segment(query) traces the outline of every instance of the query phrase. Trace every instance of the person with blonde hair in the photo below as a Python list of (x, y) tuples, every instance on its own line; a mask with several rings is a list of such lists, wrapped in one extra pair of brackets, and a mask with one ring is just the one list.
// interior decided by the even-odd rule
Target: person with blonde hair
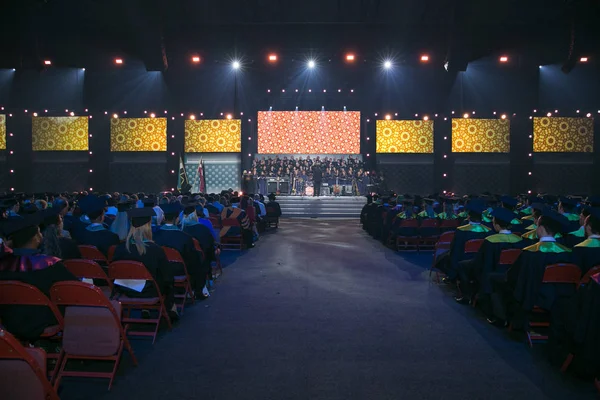
[[(176, 320), (179, 318), (174, 300), (174, 275), (170, 264), (162, 248), (152, 241), (151, 219), (156, 214), (152, 208), (134, 208), (127, 211), (131, 226), (125, 242), (117, 246), (112, 261), (126, 260), (142, 262), (148, 271), (152, 275), (165, 299), (165, 305), (172, 320)], [(123, 283), (115, 280), (115, 290), (130, 297), (143, 298), (157, 297), (156, 289), (152, 283), (145, 281), (136, 282), (129, 280)]]

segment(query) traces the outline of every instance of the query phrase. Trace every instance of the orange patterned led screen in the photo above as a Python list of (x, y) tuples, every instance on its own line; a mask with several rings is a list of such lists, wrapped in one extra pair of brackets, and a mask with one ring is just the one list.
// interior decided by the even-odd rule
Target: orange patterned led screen
[(204, 153), (213, 152), (241, 152), (241, 120), (185, 120), (185, 152), (200, 152)]
[(84, 116), (80, 117), (32, 117), (32, 151), (85, 151), (89, 149), (88, 136), (88, 117)]
[(376, 120), (376, 153), (433, 153), (434, 148), (433, 141), (433, 121), (413, 120)]
[(534, 120), (534, 137), (533, 146), (534, 152), (592, 152), (594, 143), (593, 132), (593, 118), (587, 118), (544, 117), (540, 118), (536, 117)]
[(6, 115), (2, 114), (0, 114), (0, 150), (6, 150)]
[(166, 118), (111, 118), (111, 151), (116, 152), (159, 151), (166, 151), (167, 147), (166, 133), (167, 123)]
[(360, 112), (342, 112), (332, 111), (328, 112), (310, 111), (299, 112), (291, 111), (273, 112), (258, 112), (258, 152), (262, 154), (360, 154)]
[(510, 121), (507, 119), (480, 119), (461, 118), (452, 120), (452, 152), (501, 153), (508, 153), (510, 150)]

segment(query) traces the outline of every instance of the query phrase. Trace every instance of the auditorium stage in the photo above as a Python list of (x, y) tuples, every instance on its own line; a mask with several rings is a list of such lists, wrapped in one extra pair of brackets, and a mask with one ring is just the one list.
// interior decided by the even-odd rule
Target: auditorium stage
[(277, 198), (282, 210), (282, 218), (338, 218), (359, 219), (361, 210), (366, 203), (366, 198), (359, 196), (342, 196), (338, 197), (326, 196), (317, 197), (299, 196), (286, 196), (282, 195)]

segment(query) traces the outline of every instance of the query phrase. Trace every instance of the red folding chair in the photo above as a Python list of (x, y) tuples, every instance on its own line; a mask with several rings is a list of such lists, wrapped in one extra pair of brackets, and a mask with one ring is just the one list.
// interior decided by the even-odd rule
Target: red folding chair
[(222, 227), (221, 220), (220, 216), (214, 214), (210, 214), (210, 215), (209, 219), (214, 229), (219, 229), (219, 231)]
[(453, 219), (455, 220), (442, 220), (441, 224), (440, 225), (440, 231), (443, 233), (450, 231), (454, 231), (458, 228), (459, 224), (459, 220), (457, 219)]
[[(504, 270), (508, 270), (510, 266), (514, 264), (521, 254), (523, 250), (519, 249), (506, 249), (501, 251), (498, 263), (498, 267), (502, 267)], [(472, 307), (476, 307), (478, 299), (476, 295), (472, 303)]]
[(434, 270), (435, 270), (436, 276), (436, 281), (439, 285), (440, 279), (440, 271), (435, 268), (436, 263), (439, 256), (450, 250), (453, 239), (455, 235), (455, 231), (449, 231), (441, 234), (438, 239), (434, 247), (434, 251), (432, 263), (429, 274), (429, 278)]
[(1, 398), (4, 400), (60, 400), (53, 386), (46, 376), (46, 355), (43, 349), (25, 347), (13, 336), (5, 330), (0, 329), (0, 386)]
[(115, 250), (116, 252), (117, 245), (113, 245), (109, 247), (107, 255), (107, 259), (108, 263), (112, 262), (112, 259), (113, 261)]
[[(542, 284), (556, 284), (573, 285), (575, 290), (581, 279), (581, 270), (577, 265), (568, 263), (560, 263), (546, 266), (542, 280)], [(533, 341), (544, 341), (548, 340), (548, 335), (541, 333), (535, 332), (530, 328), (546, 328), (550, 327), (550, 312), (534, 305), (531, 315), (536, 317), (536, 321), (529, 321), (526, 331), (527, 335), (528, 345), (533, 348)]]
[[(121, 321), (126, 324), (133, 324), (142, 325), (144, 324), (155, 325), (154, 332), (146, 331), (133, 331), (127, 330), (128, 335), (150, 337), (154, 338), (152, 342), (154, 345), (162, 317), (166, 320), (169, 331), (172, 327), (171, 320), (164, 304), (164, 298), (156, 282), (143, 263), (135, 261), (123, 260), (112, 262), (109, 266), (109, 278), (113, 280), (119, 279), (128, 280), (141, 280), (150, 281), (155, 288), (158, 297), (146, 298), (137, 298), (119, 294), (118, 299), (123, 309), (124, 316)], [(158, 311), (158, 318), (134, 318), (130, 316), (131, 310), (154, 310)]]
[(426, 219), (422, 220), (418, 229), (420, 239), (418, 245), (419, 250), (435, 250), (435, 246), (439, 238), (440, 231), (439, 230), (438, 221), (435, 219)]
[(96, 262), (102, 266), (108, 266), (108, 261), (106, 257), (96, 246), (88, 245), (79, 245), (78, 247), (81, 254), (84, 259), (92, 260)]
[(94, 261), (85, 259), (73, 259), (71, 260), (64, 260), (63, 263), (68, 270), (76, 277), (80, 279), (93, 279), (105, 281), (107, 286), (99, 287), (108, 298), (111, 297), (113, 290), (113, 284), (103, 268), (99, 264)]
[[(40, 338), (60, 342), (62, 339), (62, 334), (64, 326), (62, 315), (56, 306), (51, 302), (49, 298), (36, 287), (19, 281), (0, 281), (0, 305), (15, 306), (41, 306), (49, 308), (57, 322), (56, 325), (45, 328)], [(55, 378), (59, 367), (64, 355), (62, 347), (59, 353), (48, 353), (46, 357), (55, 361), (54, 368), (49, 373), (49, 377), (52, 382)]]
[[(51, 299), (58, 306), (65, 306), (64, 313), (65, 328), (63, 338), (63, 346), (65, 354), (54, 386), (59, 387), (60, 381), (63, 377), (109, 378), (108, 390), (110, 390), (116, 374), (124, 347), (128, 350), (133, 362), (137, 367), (137, 360), (126, 334), (127, 325), (124, 329), (121, 323), (121, 306), (118, 301), (110, 301), (98, 287), (84, 282), (65, 281), (55, 283), (50, 290)], [(112, 361), (114, 364), (111, 372), (100, 372), (67, 370), (66, 367), (69, 360), (83, 360)]]
[(223, 227), (237, 227), (240, 229), (240, 233), (236, 235), (230, 236), (221, 236), (221, 246), (223, 250), (243, 250), (244, 245), (242, 236), (241, 232), (242, 228), (239, 222), (236, 218), (226, 218), (221, 221)]
[(587, 285), (590, 281), (592, 276), (598, 273), (600, 273), (600, 265), (591, 268), (583, 277), (580, 281), (577, 288), (581, 288), (583, 286)]
[(420, 239), (418, 233), (419, 221), (415, 219), (406, 219), (401, 222), (399, 229), (399, 234), (396, 238), (396, 247), (398, 251), (418, 251), (418, 246)]
[(183, 265), (184, 275), (176, 275), (174, 278), (174, 287), (177, 288), (183, 289), (184, 293), (183, 294), (177, 293), (174, 295), (175, 299), (181, 300), (181, 304), (176, 304), (180, 309), (182, 314), (184, 311), (185, 305), (187, 298), (191, 298), (193, 304), (195, 304), (195, 298), (193, 290), (191, 286), (191, 280), (184, 260), (178, 250), (163, 246), (162, 247), (169, 262)]
[(464, 253), (467, 254), (472, 254), (477, 253), (483, 244), (484, 243), (484, 239), (470, 239), (472, 240), (468, 240), (465, 244)]
[[(219, 254), (215, 253), (215, 259), (216, 259), (215, 263), (215, 267), (213, 267), (219, 275), (222, 275), (223, 271), (221, 262)], [(196, 251), (200, 252), (204, 261), (206, 258), (205, 254), (199, 242), (196, 238), (192, 238), (193, 240)], [(212, 274), (215, 275), (217, 274)]]

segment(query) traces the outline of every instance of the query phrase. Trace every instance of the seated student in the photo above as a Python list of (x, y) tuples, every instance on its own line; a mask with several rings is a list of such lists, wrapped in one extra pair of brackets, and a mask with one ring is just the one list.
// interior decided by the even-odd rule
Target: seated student
[(214, 196), (210, 195), (209, 195), (207, 199), (207, 203), (204, 207), (208, 212), (210, 216), (210, 214), (217, 215), (219, 214), (221, 209), (216, 207), (213, 203), (215, 202), (215, 200)]
[(215, 234), (214, 229), (208, 220), (204, 218), (198, 218), (196, 210), (202, 206), (192, 203), (188, 203), (183, 210), (181, 222), (181, 230), (196, 239), (199, 243), (207, 260), (203, 260), (209, 263), (215, 260)]
[[(229, 218), (237, 219), (241, 227), (231, 226), (223, 226), (221, 229), (220, 234), (221, 242), (224, 237), (241, 234), (244, 242), (247, 247), (250, 248), (254, 247), (252, 235), (248, 218), (245, 212), (241, 209), (232, 207), (230, 203), (228, 202), (223, 204), (224, 208), (221, 214), (221, 219), (222, 221)], [(231, 201), (239, 201), (239, 198), (234, 197)]]
[(579, 225), (579, 229), (574, 229), (576, 225), (574, 221), (569, 221), (571, 222), (569, 232), (565, 235), (564, 240), (564, 244), (568, 247), (573, 248), (578, 244), (584, 241), (586, 237), (586, 233), (585, 222), (587, 218), (590, 214), (590, 207), (584, 206), (586, 207), (582, 207), (579, 217), (578, 223)]
[(481, 223), (482, 213), (486, 208), (482, 201), (472, 200), (466, 206), (468, 213), (468, 224), (458, 227), (455, 233), (448, 253), (444, 256), (438, 258), (436, 267), (448, 275), (442, 279), (444, 283), (452, 283), (456, 282), (458, 265), (461, 261), (465, 260), (464, 248), (467, 241), (474, 239), (483, 239), (492, 233), (491, 229)]
[(42, 215), (43, 219), (40, 225), (40, 230), (42, 231), (43, 239), (41, 246), (42, 253), (59, 258), (63, 260), (79, 259), (83, 258), (76, 243), (69, 237), (63, 236), (63, 222), (60, 213), (61, 209), (48, 208), (42, 211)]
[(522, 253), (513, 265), (506, 271), (505, 280), (494, 276), (494, 292), (500, 295), (496, 297), (501, 301), (494, 301), (494, 315), (499, 318), (516, 322), (518, 327), (523, 321), (523, 312), (529, 312), (535, 305), (551, 311), (555, 299), (560, 292), (557, 288), (542, 284), (542, 280), (546, 266), (558, 263), (571, 263), (571, 250), (556, 242), (555, 235), (564, 231), (568, 224), (568, 220), (563, 216), (551, 210), (545, 210), (538, 222), (537, 234), (540, 240), (537, 244), (524, 248)]
[(593, 267), (600, 265), (600, 208), (585, 208), (591, 214), (585, 219), (584, 226), (587, 239), (573, 247), (572, 252), (573, 263), (574, 263), (580, 267), (583, 275), (587, 273)]
[(367, 202), (363, 207), (360, 214), (360, 222), (363, 228), (363, 230), (367, 230), (367, 212), (369, 208), (373, 201), (373, 198), (370, 194), (366, 196)]
[[(40, 213), (22, 218), (7, 219), (0, 224), (0, 229), (7, 243), (1, 244), (2, 248), (0, 255), (0, 281), (16, 280), (35, 286), (48, 296), (52, 285), (57, 282), (63, 281), (78, 280), (65, 267), (59, 258), (40, 253), (39, 248), (42, 242), (43, 238), (38, 226), (42, 217)], [(55, 325), (56, 321), (52, 313), (47, 307), (27, 306), (0, 306), (0, 319), (7, 330), (20, 339), (32, 342), (37, 340), (47, 327)], [(12, 250), (6, 246), (12, 246)]]
[(443, 202), (443, 212), (440, 213), (436, 216), (441, 220), (454, 220), (459, 218), (457, 214), (455, 213), (454, 208), (454, 203), (452, 199), (444, 199)]
[(437, 215), (434, 210), (434, 201), (433, 199), (425, 198), (422, 203), (423, 211), (422, 211), (417, 214), (419, 218), (426, 219), (432, 218), (436, 218), (438, 216)]
[[(533, 219), (531, 221), (533, 224), (529, 226), (530, 230), (526, 232), (521, 236), (524, 241), (524, 245), (527, 246), (532, 245), (538, 242), (537, 229), (538, 225), (538, 221), (544, 213), (550, 211), (550, 207), (544, 204), (540, 203), (535, 203), (531, 205)], [(562, 238), (562, 234), (557, 232), (555, 238), (561, 240)]]
[(112, 224), (111, 223), (110, 231), (114, 233), (119, 237), (120, 241), (125, 241), (128, 235), (130, 227), (129, 224), (129, 218), (127, 214), (127, 211), (132, 208), (133, 204), (134, 203), (124, 197), (116, 206), (117, 212), (116, 216)]
[(85, 245), (93, 245), (106, 256), (110, 247), (119, 244), (120, 240), (119, 236), (107, 229), (103, 223), (106, 203), (105, 200), (94, 195), (88, 195), (83, 203), (79, 202), (82, 210), (88, 217), (91, 223), (82, 231), (78, 238), (78, 243)]
[(525, 229), (524, 225), (519, 219), (519, 213), (517, 209), (518, 202), (515, 198), (508, 196), (501, 196), (500, 198), (501, 206), (513, 212), (514, 216), (513, 220), (511, 222), (511, 230), (513, 231), (522, 233)]
[[(155, 214), (154, 208), (136, 208), (128, 210), (131, 227), (125, 242), (118, 245), (113, 256), (113, 261), (128, 260), (141, 262), (153, 277), (165, 299), (165, 305), (172, 320), (177, 320), (179, 316), (174, 301), (174, 280), (173, 269), (161, 247), (152, 241), (151, 219)], [(140, 282), (136, 284), (130, 281), (126, 282), (128, 286), (121, 285), (115, 280), (115, 292), (134, 298), (147, 298), (158, 297), (154, 285), (148, 282)], [(114, 297), (118, 300), (118, 295)]]
[(270, 193), (268, 196), (269, 201), (266, 205), (267, 216), (279, 218), (282, 214), (280, 204), (276, 201), (276, 197), (274, 193)]
[(532, 217), (533, 211), (533, 204), (538, 203), (543, 203), (542, 199), (535, 195), (528, 195), (527, 198), (525, 205), (519, 209), (518, 210), (520, 216), (522, 221), (529, 220), (533, 220), (533, 215)]
[[(202, 268), (203, 261), (199, 253), (195, 248), (192, 236), (184, 232), (177, 226), (180, 207), (179, 203), (161, 204), (164, 217), (164, 223), (153, 236), (154, 242), (159, 245), (175, 249), (180, 253), (186, 265), (186, 267), (192, 281), (192, 288), (199, 299), (201, 291), (207, 298), (208, 292), (205, 285), (206, 283), (206, 271)], [(182, 267), (175, 269), (173, 273), (176, 276), (183, 275), (183, 269)]]
[(559, 202), (558, 209), (559, 213), (566, 217), (570, 221), (575, 222), (579, 221), (579, 214), (577, 208), (578, 202), (570, 198), (566, 197), (560, 197)]
[(498, 233), (486, 237), (481, 247), (478, 252), (472, 260), (463, 261), (458, 264), (458, 276), (460, 280), (460, 287), (461, 293), (455, 297), (456, 301), (462, 304), (468, 304), (475, 293), (477, 289), (477, 284), (482, 286), (479, 288), (480, 294), (487, 295), (491, 293), (491, 285), (489, 279), (489, 275), (495, 271), (503, 249), (522, 248), (522, 240), (519, 236), (512, 234), (511, 228), (514, 217), (514, 213), (506, 208), (499, 207), (493, 209), (491, 213), (492, 221), (494, 228)]

